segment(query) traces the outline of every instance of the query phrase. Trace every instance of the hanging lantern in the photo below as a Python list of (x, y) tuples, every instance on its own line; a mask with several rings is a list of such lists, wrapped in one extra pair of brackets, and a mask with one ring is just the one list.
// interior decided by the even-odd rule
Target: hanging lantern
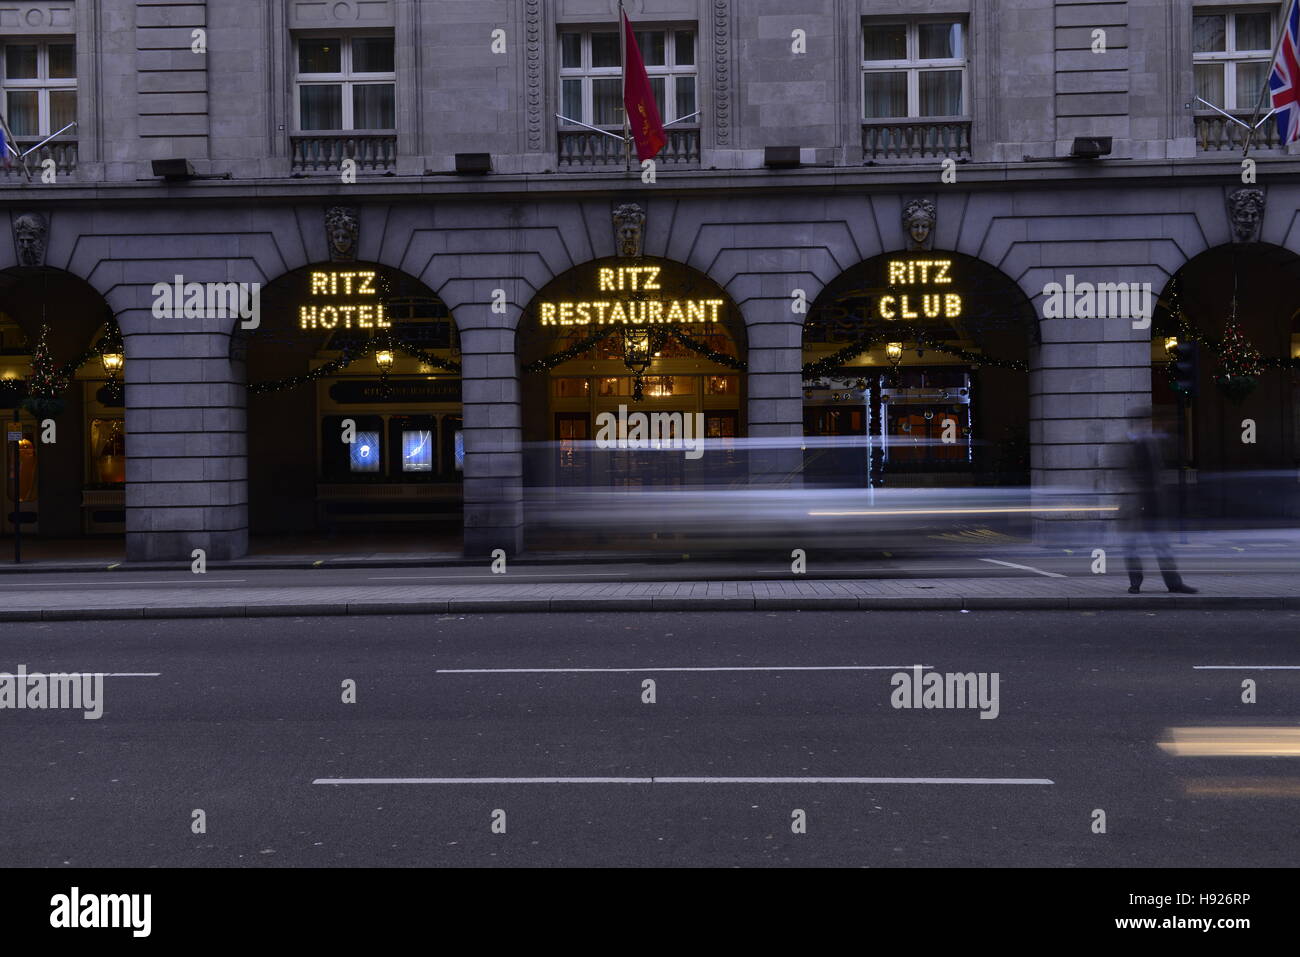
[(638, 375), (644, 374), (653, 361), (653, 357), (649, 329), (629, 329), (624, 331), (624, 362), (628, 369)]
[(624, 364), (634, 374), (633, 393), (633, 401), (642, 401), (644, 394), (644, 375), (653, 361), (653, 349), (650, 333), (647, 329), (624, 329)]

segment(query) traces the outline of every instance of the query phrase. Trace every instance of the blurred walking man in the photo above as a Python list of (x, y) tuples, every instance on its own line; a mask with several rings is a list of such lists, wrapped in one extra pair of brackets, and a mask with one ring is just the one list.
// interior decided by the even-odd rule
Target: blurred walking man
[(1163, 459), (1159, 438), (1151, 429), (1150, 421), (1151, 409), (1143, 407), (1132, 411), (1126, 472), (1130, 497), (1122, 513), (1125, 539), (1125, 559), (1130, 581), (1129, 593), (1139, 593), (1144, 576), (1140, 550), (1147, 548), (1154, 552), (1166, 586), (1171, 593), (1193, 594), (1198, 591), (1184, 583), (1177, 569), (1167, 535), (1170, 516), (1169, 497), (1162, 486), (1160, 471)]

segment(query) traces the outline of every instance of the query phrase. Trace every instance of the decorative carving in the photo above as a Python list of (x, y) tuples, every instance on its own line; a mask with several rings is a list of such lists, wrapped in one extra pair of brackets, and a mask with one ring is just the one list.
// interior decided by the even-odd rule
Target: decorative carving
[(1237, 189), (1227, 196), (1228, 213), (1235, 241), (1239, 243), (1255, 242), (1265, 209), (1265, 194), (1262, 189), (1245, 187)]
[(644, 231), (646, 213), (639, 204), (630, 203), (618, 206), (613, 213), (613, 222), (615, 233), (615, 244), (618, 257), (639, 258), (643, 255)]
[(327, 208), (325, 215), (325, 223), (330, 257), (331, 261), (353, 261), (356, 257), (359, 235), (359, 217), (355, 208), (339, 206)]
[(541, 0), (525, 0), (525, 31), (526, 83), (525, 100), (527, 148), (531, 152), (541, 152), (544, 148), (544, 135), (543, 110), (545, 95), (543, 76), (542, 9)]
[(18, 262), (19, 266), (38, 267), (45, 265), (48, 231), (48, 221), (44, 215), (36, 212), (30, 212), (17, 216), (13, 221), (13, 230)]
[(904, 228), (908, 235), (908, 248), (912, 250), (927, 250), (932, 248), (933, 232), (937, 219), (936, 205), (928, 199), (913, 199), (904, 206), (902, 218)]
[(715, 0), (713, 5), (714, 77), (713, 85), (715, 142), (719, 145), (730, 145), (730, 121), (730, 14), (731, 0)]

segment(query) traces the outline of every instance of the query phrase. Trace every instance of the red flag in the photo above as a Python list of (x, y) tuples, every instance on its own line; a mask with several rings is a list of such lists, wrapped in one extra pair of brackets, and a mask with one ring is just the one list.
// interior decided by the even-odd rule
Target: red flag
[(653, 158), (663, 149), (667, 142), (661, 117), (653, 93), (648, 75), (630, 22), (624, 12), (623, 19), (625, 38), (624, 92), (624, 103), (640, 162)]

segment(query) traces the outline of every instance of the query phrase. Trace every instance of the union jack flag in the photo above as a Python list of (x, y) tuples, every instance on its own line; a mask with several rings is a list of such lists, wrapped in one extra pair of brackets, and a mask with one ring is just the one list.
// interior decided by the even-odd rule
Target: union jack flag
[(1269, 80), (1272, 107), (1275, 111), (1280, 140), (1284, 145), (1300, 139), (1300, 0), (1291, 0)]

